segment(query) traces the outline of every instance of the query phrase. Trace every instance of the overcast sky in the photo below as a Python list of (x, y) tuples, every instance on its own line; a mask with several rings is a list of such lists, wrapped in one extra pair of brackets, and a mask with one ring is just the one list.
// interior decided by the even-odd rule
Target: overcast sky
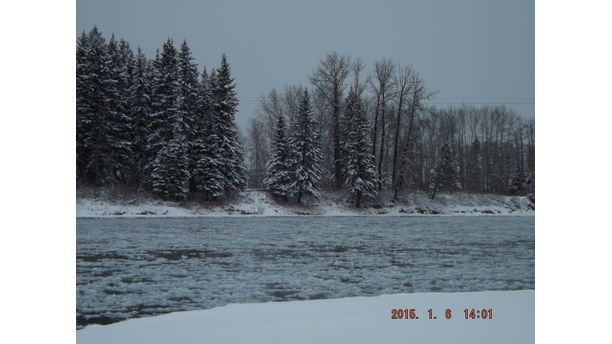
[(111, 33), (128, 41), (135, 50), (139, 45), (150, 58), (169, 36), (178, 44), (186, 38), (200, 69), (204, 64), (209, 69), (218, 64), (221, 54), (226, 53), (236, 81), (240, 102), (237, 122), (243, 129), (258, 107), (257, 98), (273, 88), (281, 88), (286, 84), (308, 85), (307, 77), (326, 53), (334, 51), (361, 58), (370, 70), (377, 58), (388, 57), (399, 63), (410, 64), (422, 74), (428, 88), (439, 91), (433, 103), (505, 103), (524, 116), (534, 117), (534, 0), (448, 0), (340, 1), (326, 0), (278, 1), (134, 0), (77, 0), (76, 35), (96, 25), (108, 39)]

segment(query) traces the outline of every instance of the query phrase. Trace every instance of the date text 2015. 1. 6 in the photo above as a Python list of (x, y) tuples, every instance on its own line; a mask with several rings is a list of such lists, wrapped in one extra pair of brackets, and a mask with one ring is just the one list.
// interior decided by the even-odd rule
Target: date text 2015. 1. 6
[[(484, 308), (480, 309), (472, 308), (465, 308), (463, 311), (464, 319), (493, 319), (493, 308)], [(414, 320), (418, 320), (419, 318), (417, 311), (413, 308), (392, 308), (391, 311), (391, 319), (395, 320), (399, 319)], [(453, 315), (453, 311), (449, 307), (442, 312), (441, 319), (452, 319)], [(427, 315), (424, 319), (434, 320), (438, 319), (435, 311), (431, 307), (427, 311)]]

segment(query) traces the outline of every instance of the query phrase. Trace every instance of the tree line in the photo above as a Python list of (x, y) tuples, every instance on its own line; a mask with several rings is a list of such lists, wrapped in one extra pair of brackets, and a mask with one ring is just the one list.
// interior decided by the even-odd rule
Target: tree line
[(385, 58), (376, 62), (369, 74), (361, 60), (334, 53), (325, 56), (309, 77), (310, 88), (290, 85), (281, 90), (272, 90), (260, 100), (259, 111), (248, 127), (245, 153), (234, 121), (238, 103), (234, 82), (226, 56), (222, 56), (219, 66), (209, 71), (204, 67), (199, 71), (186, 40), (177, 49), (171, 39), (166, 40), (151, 60), (139, 49), (134, 53), (126, 41), (112, 36), (107, 41), (95, 26), (77, 39), (76, 60), (76, 105), (77, 121), (76, 168), (77, 184), (91, 186), (96, 190), (108, 186), (150, 191), (167, 200), (200, 199), (206, 201), (227, 197), (247, 187), (263, 188), (279, 199), (301, 203), (318, 198), (321, 190), (348, 193), (357, 207), (383, 191), (396, 200), (404, 193), (418, 190), (430, 192), (432, 199), (440, 191), (486, 192), (504, 194), (533, 194), (535, 162), (534, 122), (523, 118), (504, 106), (469, 106), (437, 108), (427, 104), (433, 95), (418, 72), (410, 66), (397, 65)]
[[(430, 192), (432, 198), (440, 191), (485, 192), (503, 194), (530, 194), (533, 198), (535, 165), (534, 121), (525, 119), (504, 106), (468, 106), (437, 108), (427, 104), (434, 94), (426, 88), (424, 80), (416, 70), (409, 66), (398, 65), (385, 58), (376, 62), (372, 71), (366, 75), (364, 64), (359, 60), (332, 52), (322, 59), (309, 78), (312, 94), (312, 122), (320, 124), (312, 136), (318, 149), (317, 166), (310, 166), (316, 182), (308, 194), (316, 197), (321, 188), (338, 191), (343, 190), (353, 197), (355, 206), (359, 207), (364, 199), (372, 199), (381, 191), (389, 192), (394, 201), (403, 193), (418, 190)], [(306, 88), (289, 84), (282, 90), (272, 90), (261, 98), (258, 114), (250, 123), (247, 135), (248, 186), (255, 188), (263, 188), (284, 199), (299, 194), (291, 187), (298, 177), (295, 162), (300, 156), (295, 150), (301, 148), (290, 141), (297, 137), (302, 119), (302, 105)]]
[(198, 196), (205, 200), (219, 199), (243, 189), (247, 183), (243, 156), (243, 149), (235, 123), (238, 101), (227, 57), (223, 55), (218, 67), (207, 72), (205, 66), (200, 73), (185, 40), (177, 50), (172, 39), (165, 41), (153, 59), (148, 59), (139, 47), (135, 54), (125, 40), (113, 36), (107, 41), (95, 26), (88, 32), (83, 32), (77, 40), (76, 55), (76, 169), (77, 185), (93, 186), (96, 191), (103, 187), (120, 187), (151, 191), (164, 199), (179, 201)]

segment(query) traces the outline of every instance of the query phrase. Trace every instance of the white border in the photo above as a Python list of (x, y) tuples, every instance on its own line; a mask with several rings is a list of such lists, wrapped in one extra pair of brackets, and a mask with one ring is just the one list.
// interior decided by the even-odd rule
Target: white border
[(611, 259), (610, 182), (612, 175), (610, 167), (612, 128), (610, 105), (612, 74), (611, 6), (609, 1), (540, 1), (536, 3), (536, 192), (537, 199), (536, 230), (536, 343), (579, 343), (610, 342), (611, 301), (610, 292)]
[[(610, 338), (609, 326), (611, 315), (610, 279), (611, 247), (610, 205), (611, 107), (608, 101), (612, 97), (611, 6), (607, 1), (538, 1), (536, 5), (536, 91), (537, 161), (536, 274), (536, 341), (542, 343), (557, 342), (605, 342), (604, 337)], [(2, 110), (0, 121), (0, 188), (3, 211), (0, 228), (0, 257), (3, 278), (0, 285), (2, 324), (0, 342), (52, 342), (73, 343), (75, 339), (75, 196), (74, 177), (75, 101), (74, 96), (75, 2), (39, 1), (3, 2), (0, 6), (0, 29), (3, 35), (1, 58)]]
[(75, 98), (75, 3), (71, 1), (42, 1), (4, 1), (0, 3), (0, 31), (3, 39), (0, 60), (2, 92), (0, 118), (0, 189), (2, 204), (0, 231), (0, 260), (2, 276), (0, 286), (1, 343), (75, 343), (75, 302), (76, 288), (75, 265)]

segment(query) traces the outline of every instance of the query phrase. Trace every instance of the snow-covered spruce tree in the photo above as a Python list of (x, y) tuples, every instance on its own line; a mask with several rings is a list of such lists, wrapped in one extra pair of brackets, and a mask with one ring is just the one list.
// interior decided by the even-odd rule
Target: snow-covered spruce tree
[(224, 177), (221, 164), (222, 158), (219, 148), (222, 145), (220, 139), (213, 127), (213, 115), (210, 110), (212, 93), (211, 86), (211, 79), (215, 73), (209, 76), (204, 68), (198, 90), (198, 109), (194, 118), (194, 125), (195, 137), (193, 140), (192, 160), (194, 161), (193, 172), (193, 176), (196, 190), (202, 193), (203, 200), (207, 201), (222, 196), (224, 191)]
[(148, 175), (145, 168), (151, 158), (147, 143), (147, 139), (150, 134), (150, 128), (149, 117), (151, 113), (151, 88), (148, 62), (144, 54), (139, 47), (132, 68), (132, 80), (129, 92), (129, 97), (128, 104), (132, 127), (131, 148), (132, 146), (132, 159), (134, 168), (133, 172), (134, 182), (138, 184), (143, 184), (146, 180)]
[(178, 75), (176, 55), (177, 53), (171, 40), (167, 40), (164, 44), (161, 53), (157, 52), (155, 58), (152, 63), (152, 69), (151, 73), (152, 77), (152, 109), (150, 125), (151, 125), (151, 134), (149, 140), (150, 145), (153, 155), (156, 155), (159, 150), (172, 138), (172, 129), (170, 117), (177, 109)]
[(147, 72), (150, 88), (149, 104), (150, 108), (148, 116), (148, 133), (145, 141), (147, 152), (147, 157), (143, 169), (143, 182), (151, 190), (151, 180), (154, 163), (157, 154), (163, 146), (163, 141), (161, 136), (164, 131), (163, 129), (166, 124), (161, 109), (161, 104), (160, 100), (162, 95), (161, 79), (161, 57), (158, 49), (153, 59), (148, 61), (147, 67)]
[(471, 144), (469, 149), (467, 162), (466, 167), (466, 178), (464, 187), (467, 191), (478, 192), (482, 192), (483, 178), (483, 165), (481, 148), (480, 141), (476, 138)]
[(155, 64), (157, 70), (155, 74), (155, 99), (153, 105), (155, 111), (152, 115), (152, 127), (149, 139), (150, 145), (155, 155), (151, 168), (151, 185), (153, 191), (167, 199), (182, 200), (186, 199), (189, 190), (188, 186), (190, 177), (188, 148), (186, 137), (188, 129), (185, 113), (181, 107), (177, 53), (172, 41), (169, 39), (164, 43), (161, 55)]
[(153, 191), (162, 196), (164, 199), (181, 201), (185, 199), (189, 191), (189, 179), (185, 177), (189, 175), (189, 163), (187, 147), (185, 144), (185, 138), (179, 136), (172, 139), (160, 150), (155, 158), (154, 163), (155, 168), (152, 175)]
[(524, 172), (522, 167), (522, 163), (520, 158), (520, 154), (517, 153), (517, 158), (513, 162), (514, 166), (514, 170), (510, 178), (510, 184), (508, 188), (509, 193), (515, 195), (527, 195), (529, 188), (529, 178)]
[(203, 200), (206, 201), (212, 200), (220, 197), (224, 195), (225, 177), (223, 174), (224, 166), (222, 166), (222, 160), (221, 152), (217, 149), (220, 145), (221, 138), (212, 129), (212, 125), (207, 125), (206, 132), (210, 133), (206, 135), (201, 139), (197, 140), (199, 143), (196, 147), (196, 153), (199, 159), (195, 162), (194, 175), (195, 173), (196, 190), (202, 193)]
[(212, 121), (212, 130), (218, 135), (220, 142), (218, 148), (221, 156), (221, 160), (218, 164), (224, 177), (224, 191), (229, 194), (243, 189), (246, 185), (246, 174), (243, 162), (243, 151), (235, 123), (235, 114), (237, 110), (238, 101), (236, 96), (234, 80), (231, 76), (230, 68), (225, 55), (223, 54), (220, 65), (211, 81), (212, 91), (211, 103)]
[(444, 144), (440, 150), (437, 163), (433, 171), (433, 181), (431, 186), (432, 192), (431, 199), (434, 199), (437, 191), (455, 191), (461, 188), (460, 187), (457, 177), (456, 164), (453, 151), (449, 144)]
[(90, 47), (89, 37), (84, 30), (81, 35), (77, 40), (76, 55), (76, 177), (77, 183), (81, 182), (84, 177), (91, 148), (86, 141), (87, 135), (91, 129), (91, 111), (89, 98), (91, 94), (90, 86), (91, 76), (90, 78), (91, 68), (88, 58), (88, 54)]
[(109, 123), (108, 142), (110, 154), (110, 167), (115, 180), (126, 184), (130, 179), (130, 174), (133, 169), (132, 163), (131, 140), (132, 131), (131, 122), (128, 112), (129, 78), (128, 67), (131, 62), (130, 59), (129, 47), (124, 40), (122, 49), (112, 34), (107, 46), (108, 51), (109, 75), (107, 91), (107, 99), (109, 106), (109, 116), (106, 118)]
[(376, 173), (374, 163), (374, 158), (371, 152), (370, 129), (369, 124), (365, 110), (360, 98), (352, 89), (348, 96), (345, 117), (345, 139), (342, 150), (344, 154), (343, 160), (344, 174), (344, 186), (349, 193), (354, 197), (354, 204), (356, 208), (360, 207), (362, 200), (374, 198), (376, 193), (377, 185)]
[(184, 115), (187, 130), (186, 135), (187, 140), (191, 175), (190, 182), (190, 191), (196, 191), (196, 183), (194, 178), (195, 162), (195, 141), (198, 136), (198, 131), (196, 127), (196, 123), (198, 115), (199, 100), (199, 89), (197, 65), (194, 63), (190, 48), (185, 40), (183, 40), (178, 56), (179, 86), (179, 94), (180, 100), (179, 102), (180, 110)]
[(79, 181), (94, 186), (95, 190), (109, 181), (113, 174), (111, 168), (112, 164), (110, 144), (112, 127), (109, 93), (112, 83), (110, 75), (107, 44), (100, 31), (95, 26), (86, 35), (82, 35), (79, 39), (77, 47), (76, 113), (77, 117), (77, 177)]
[(291, 193), (292, 176), (291, 173), (291, 157), (284, 114), (279, 113), (276, 123), (271, 150), (272, 154), (266, 168), (266, 176), (264, 180), (264, 184), (268, 192), (275, 196), (283, 198), (286, 202)]
[(296, 197), (298, 203), (301, 203), (303, 196), (307, 195), (317, 198), (320, 196), (320, 185), (321, 173), (320, 164), (322, 159), (319, 144), (319, 130), (317, 120), (311, 109), (308, 91), (305, 89), (294, 126), (293, 133), (290, 144), (292, 151), (292, 178), (291, 191), (292, 195)]

